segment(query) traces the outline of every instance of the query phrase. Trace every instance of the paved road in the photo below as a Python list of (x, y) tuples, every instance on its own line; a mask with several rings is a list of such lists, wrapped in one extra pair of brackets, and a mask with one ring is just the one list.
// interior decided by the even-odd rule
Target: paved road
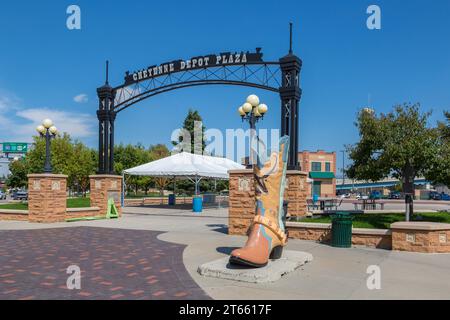
[[(173, 256), (173, 263), (178, 264), (182, 263), (193, 280), (213, 299), (374, 299), (450, 299), (450, 273), (448, 269), (450, 262), (450, 255), (440, 255), (397, 252), (367, 248), (338, 249), (314, 242), (297, 240), (290, 240), (287, 249), (311, 252), (315, 260), (275, 283), (260, 285), (203, 277), (196, 272), (199, 265), (228, 255), (232, 249), (243, 245), (247, 238), (239, 236), (230, 236), (226, 234), (227, 228), (226, 210), (219, 210), (216, 217), (211, 217), (212, 213), (207, 211), (200, 216), (189, 216), (189, 212), (170, 215), (156, 214), (150, 209), (147, 213), (142, 211), (137, 214), (126, 214), (120, 220), (110, 220), (44, 225), (21, 222), (0, 222), (0, 230), (33, 230), (43, 228), (61, 228), (84, 226), (134, 230), (150, 230), (149, 235), (159, 232), (156, 238), (165, 242), (157, 245), (167, 246), (173, 243), (185, 246), (182, 256)], [(366, 272), (369, 265), (379, 266), (381, 271), (381, 290), (368, 290), (366, 284), (368, 275)], [(119, 233), (121, 242), (133, 237), (132, 233)], [(84, 250), (85, 246), (75, 242), (71, 245), (78, 250)], [(16, 250), (12, 242), (6, 251), (14, 254)], [(136, 277), (145, 281), (146, 274), (139, 271)], [(29, 283), (29, 278), (19, 278), (15, 281)], [(145, 293), (146, 298), (153, 288), (146, 286)], [(151, 255), (144, 255), (152, 264)], [(64, 252), (55, 252), (59, 257)], [(129, 290), (126, 283), (122, 287)], [(39, 292), (40, 287), (32, 287)], [(119, 257), (127, 254), (120, 252)], [(133, 247), (127, 247), (129, 252)], [(147, 232), (143, 231), (139, 237)]]

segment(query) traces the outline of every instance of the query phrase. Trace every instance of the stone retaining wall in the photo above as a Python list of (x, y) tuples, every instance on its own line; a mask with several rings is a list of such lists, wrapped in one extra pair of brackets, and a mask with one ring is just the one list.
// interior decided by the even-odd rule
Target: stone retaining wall
[[(287, 227), (289, 234), (289, 238), (295, 239), (316, 241), (328, 243), (331, 239), (331, 224), (313, 223), (287, 222), (286, 228)], [(352, 235), (352, 244), (383, 249), (392, 249), (392, 236), (390, 230), (382, 229), (373, 229), (353, 228)]]
[(84, 217), (101, 216), (100, 209), (99, 207), (87, 207), (83, 208), (67, 208), (66, 212), (66, 216), (65, 219), (78, 218)]
[(4, 209), (0, 209), (0, 221), (28, 221), (28, 210), (16, 210)]

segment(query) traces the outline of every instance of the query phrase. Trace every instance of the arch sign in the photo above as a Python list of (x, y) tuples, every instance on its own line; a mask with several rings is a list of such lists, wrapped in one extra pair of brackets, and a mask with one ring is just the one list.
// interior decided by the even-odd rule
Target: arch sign
[(298, 107), (301, 95), (301, 90), (299, 84), (299, 78), (302, 62), (292, 51), (292, 30), (289, 53), (276, 61), (264, 61), (261, 48), (256, 48), (255, 52), (243, 51), (237, 51), (203, 55), (149, 66), (132, 72), (126, 71), (123, 84), (116, 87), (110, 86), (108, 80), (108, 63), (105, 84), (97, 90), (99, 105), (97, 115), (99, 122), (99, 174), (112, 174), (114, 170), (114, 124), (117, 114), (143, 100), (161, 93), (187, 87), (206, 85), (233, 85), (251, 87), (279, 93), (281, 102), (281, 136), (289, 135), (290, 141), (288, 170), (299, 170), (298, 159)]
[(260, 53), (260, 48), (258, 48), (256, 53), (243, 52), (237, 53), (224, 53), (217, 55), (211, 55), (195, 57), (187, 60), (179, 60), (158, 65), (151, 66), (145, 69), (137, 71), (131, 74), (127, 71), (125, 78), (125, 86), (133, 83), (151, 78), (169, 74), (170, 73), (212, 67), (247, 64), (248, 63), (255, 63), (262, 62), (262, 53)]

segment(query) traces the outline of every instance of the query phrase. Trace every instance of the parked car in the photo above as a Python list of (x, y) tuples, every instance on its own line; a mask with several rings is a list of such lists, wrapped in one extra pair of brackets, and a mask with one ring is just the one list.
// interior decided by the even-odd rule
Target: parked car
[(382, 198), (381, 192), (379, 191), (375, 191), (377, 190), (373, 191), (372, 191), (369, 197), (370, 199), (374, 199), (377, 200)]
[(450, 201), (450, 195), (449, 195), (445, 193), (441, 193), (441, 200), (448, 201)]
[(392, 191), (394, 192), (390, 192), (389, 197), (389, 199), (401, 199), (401, 193), (397, 191)]
[(429, 199), (432, 200), (442, 200), (442, 194), (435, 191), (431, 191), (429, 194)]
[(0, 190), (0, 200), (6, 200), (6, 193)]
[(28, 192), (26, 191), (17, 191), (12, 194), (12, 199), (15, 200), (28, 200)]

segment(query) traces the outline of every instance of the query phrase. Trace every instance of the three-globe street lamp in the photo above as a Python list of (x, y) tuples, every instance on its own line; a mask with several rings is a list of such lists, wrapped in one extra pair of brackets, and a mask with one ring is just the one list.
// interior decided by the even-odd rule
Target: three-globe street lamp
[(51, 160), (51, 153), (50, 149), (51, 143), (51, 139), (56, 136), (58, 130), (53, 124), (52, 120), (48, 119), (45, 119), (42, 123), (42, 125), (39, 125), (36, 129), (38, 133), (39, 133), (41, 137), (45, 137), (46, 141), (46, 155), (44, 169), (44, 173), (52, 173)]
[[(260, 103), (259, 97), (253, 94), (248, 96), (245, 103), (237, 109), (243, 121), (245, 120), (249, 122), (250, 128), (250, 145), (252, 144), (255, 136), (256, 128), (256, 124), (259, 120), (263, 118), (265, 113), (269, 110), (266, 104)], [(254, 163), (253, 153), (250, 147), (249, 165), (248, 163), (247, 168), (252, 168)]]

